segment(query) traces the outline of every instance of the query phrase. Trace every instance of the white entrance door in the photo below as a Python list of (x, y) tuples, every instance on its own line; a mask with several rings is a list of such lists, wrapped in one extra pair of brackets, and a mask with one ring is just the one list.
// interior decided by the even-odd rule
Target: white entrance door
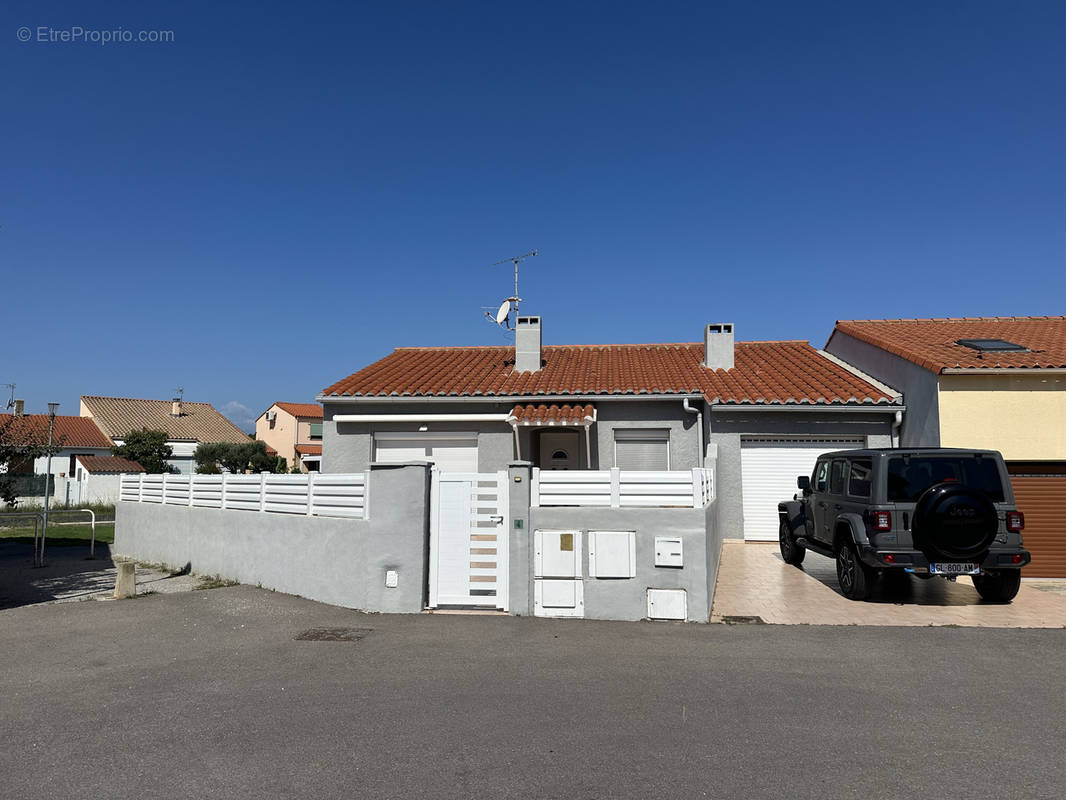
[(495, 473), (444, 473), (435, 468), (432, 473), (430, 546), (429, 606), (479, 606), (508, 610), (508, 480), (506, 471)]
[(811, 475), (816, 459), (822, 454), (829, 451), (865, 447), (865, 441), (861, 438), (817, 439), (779, 438), (748, 438), (741, 441), (744, 539), (748, 541), (776, 541), (778, 537), (779, 520), (777, 508), (779, 502), (791, 499), (797, 491), (796, 478), (800, 475)]
[(393, 463), (409, 461), (430, 461), (443, 472), (477, 473), (478, 464), (477, 433), (472, 433), (380, 433), (375, 435), (373, 460), (382, 463)]

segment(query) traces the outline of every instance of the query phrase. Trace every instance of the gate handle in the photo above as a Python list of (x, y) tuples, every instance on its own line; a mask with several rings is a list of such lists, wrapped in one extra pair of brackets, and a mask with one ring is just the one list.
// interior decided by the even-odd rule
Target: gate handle
[(503, 524), (504, 518), (502, 515), (490, 515), (490, 519), (494, 524), (501, 525)]

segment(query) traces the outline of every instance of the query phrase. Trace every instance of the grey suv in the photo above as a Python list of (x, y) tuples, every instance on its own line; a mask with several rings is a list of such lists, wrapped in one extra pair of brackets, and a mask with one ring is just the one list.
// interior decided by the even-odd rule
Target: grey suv
[(997, 451), (932, 448), (870, 449), (832, 452), (818, 458), (812, 476), (799, 476), (797, 484), (802, 493), (779, 505), (781, 557), (789, 564), (800, 565), (808, 549), (835, 559), (841, 591), (849, 599), (865, 600), (877, 575), (914, 575), (920, 578), (970, 576), (982, 598), (991, 602), (1009, 603), (1019, 591), (1021, 568), (1030, 562), (1030, 554), (1022, 548), (1023, 515), (1017, 510), (1003, 459)]

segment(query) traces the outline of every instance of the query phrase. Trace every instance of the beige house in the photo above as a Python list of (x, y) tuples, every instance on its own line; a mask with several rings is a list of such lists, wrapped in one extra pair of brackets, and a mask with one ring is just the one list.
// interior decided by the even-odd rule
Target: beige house
[(998, 449), (1006, 461), (1019, 508), (1027, 516), (1023, 538), (1034, 559), (1024, 574), (1033, 577), (1066, 577), (1066, 456), (1066, 317), (1003, 317), (989, 318), (840, 321), (825, 348), (828, 352), (902, 392), (906, 410), (899, 437), (901, 445)]
[(256, 438), (264, 442), (291, 466), (296, 465), (304, 472), (319, 471), (322, 453), (322, 408), (319, 404), (276, 402), (259, 416), (256, 422)]

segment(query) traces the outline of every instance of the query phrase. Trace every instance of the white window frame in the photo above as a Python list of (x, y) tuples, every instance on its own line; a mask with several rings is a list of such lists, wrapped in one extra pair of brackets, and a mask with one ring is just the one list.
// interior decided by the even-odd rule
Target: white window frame
[(615, 466), (619, 466), (617, 447), (620, 435), (623, 441), (664, 442), (666, 446), (666, 471), (671, 470), (671, 430), (667, 428), (629, 428), (619, 427), (613, 429), (613, 462)]

